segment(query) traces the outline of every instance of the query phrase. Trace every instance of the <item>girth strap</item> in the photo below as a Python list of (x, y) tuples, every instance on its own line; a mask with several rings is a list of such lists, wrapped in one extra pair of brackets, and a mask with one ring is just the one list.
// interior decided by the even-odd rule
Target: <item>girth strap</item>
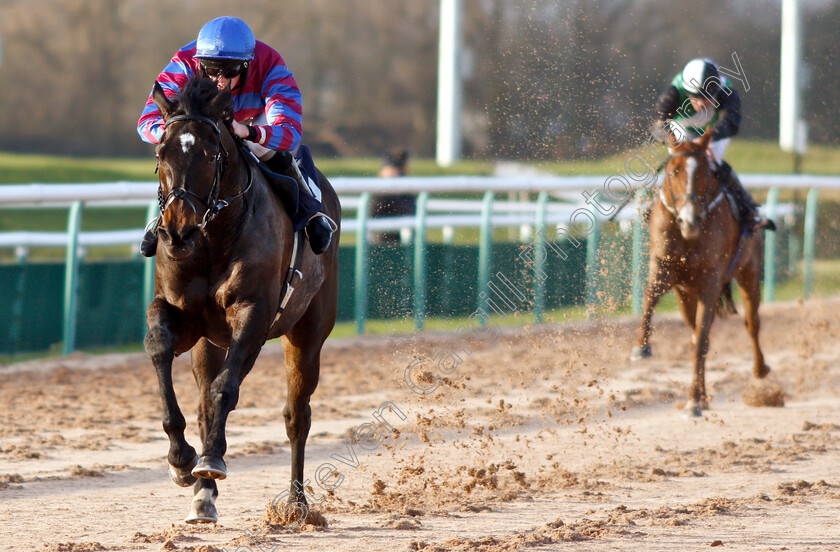
[(281, 295), (276, 318), (278, 318), (284, 311), (295, 290), (294, 286), (296, 278), (302, 281), (303, 275), (299, 269), (301, 264), (304, 249), (303, 244), (303, 231), (296, 231), (294, 236), (293, 247), (290, 266), (289, 266)]
[(749, 235), (749, 230), (743, 229), (740, 234), (736, 250), (724, 276), (723, 281), (724, 283), (730, 280), (739, 261), (743, 252), (744, 241)]

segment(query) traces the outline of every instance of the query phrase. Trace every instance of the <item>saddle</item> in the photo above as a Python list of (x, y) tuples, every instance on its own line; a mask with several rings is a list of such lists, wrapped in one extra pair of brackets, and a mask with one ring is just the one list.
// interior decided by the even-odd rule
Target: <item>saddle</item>
[(724, 194), (728, 204), (730, 208), (730, 211), (734, 219), (742, 225), (744, 223), (741, 221), (740, 208), (738, 203), (738, 199), (734, 195), (728, 188), (724, 188)]
[[(322, 207), (320, 201), (311, 195), (304, 193), (300, 193), (300, 188), (296, 179), (287, 175), (276, 173), (267, 168), (248, 148), (243, 146), (241, 150), (243, 155), (251, 157), (264, 176), (275, 195), (280, 201), (292, 219), (294, 230), (299, 231), (306, 227), (311, 217), (318, 213)], [(299, 166), (305, 180), (312, 181), (316, 187), (318, 183), (317, 171), (307, 146), (301, 146), (296, 157)]]
[(286, 273), (275, 316), (275, 323), (282, 315), (294, 293), (296, 282), (304, 277), (300, 269), (304, 248), (304, 234), (303, 230), (309, 223), (310, 219), (320, 211), (322, 207), (320, 200), (313, 194), (317, 191), (320, 198), (320, 190), (316, 168), (308, 147), (301, 145), (295, 158), (304, 180), (310, 189), (310, 193), (301, 193), (300, 186), (296, 178), (286, 175), (273, 172), (257, 159), (249, 149), (243, 146), (243, 152), (253, 157), (257, 166), (266, 178), (269, 186), (281, 202), (292, 219), (293, 227), (295, 233), (291, 261)]

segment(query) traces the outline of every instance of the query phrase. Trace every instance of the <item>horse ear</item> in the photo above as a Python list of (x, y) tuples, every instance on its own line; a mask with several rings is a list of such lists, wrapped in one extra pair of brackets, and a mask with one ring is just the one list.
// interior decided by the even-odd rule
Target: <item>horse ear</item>
[(213, 98), (210, 107), (212, 112), (216, 118), (222, 118), (223, 114), (230, 104), (232, 95), (229, 82), (226, 87)]
[(159, 82), (155, 80), (155, 82), (152, 94), (153, 102), (158, 108), (160, 110), (164, 120), (168, 119), (177, 106), (177, 103), (169, 100)]
[(678, 151), (682, 149), (685, 149), (687, 140), (685, 139), (684, 132), (679, 124), (674, 121), (670, 120), (665, 122), (663, 126), (664, 130), (664, 141), (670, 152), (671, 151)]
[(711, 129), (706, 129), (706, 130), (703, 136), (699, 139), (698, 143), (703, 149), (707, 149), (712, 135)]

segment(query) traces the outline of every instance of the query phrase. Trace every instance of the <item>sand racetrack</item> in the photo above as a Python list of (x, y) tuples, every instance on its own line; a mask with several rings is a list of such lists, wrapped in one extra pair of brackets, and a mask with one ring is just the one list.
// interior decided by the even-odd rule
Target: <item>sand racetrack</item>
[[(716, 321), (707, 371), (711, 408), (703, 419), (684, 418), (678, 408), (690, 378), (690, 333), (676, 316), (655, 317), (654, 358), (641, 364), (626, 361), (638, 321), (631, 318), (505, 330), (493, 345), (464, 338), (471, 352), (431, 395), (421, 396), (408, 389), (402, 374), (412, 359), (430, 357), (438, 346), (453, 342), (451, 334), (429, 332), (413, 337), (332, 340), (324, 350), (321, 382), (313, 400), (313, 424), (307, 451), (307, 478), (326, 462), (335, 464), (344, 480), (318, 507), (329, 527), (282, 528), (266, 522), (266, 508), (274, 497), (288, 487), (290, 454), (281, 415), (286, 395), (280, 344), (268, 345), (242, 387), (239, 406), (228, 421), (228, 478), (220, 483), (218, 525), (192, 526), (183, 522), (193, 492), (170, 483), (165, 460), (168, 444), (161, 428), (157, 381), (144, 354), (99, 356), (81, 355), (0, 367), (0, 549), (22, 551), (169, 550), (334, 550), (338, 551), (471, 550), (670, 550), (839, 550), (840, 539), (840, 299), (762, 306), (762, 342), (772, 373), (762, 390), (784, 389), (784, 408), (747, 407), (743, 393), (751, 386), (751, 350), (739, 316)], [(407, 417), (386, 416), (398, 431), (379, 430), (388, 438), (375, 450), (365, 451), (347, 439), (355, 426), (373, 421), (372, 412), (389, 400)], [(176, 387), (189, 423), (189, 440), (195, 447), (195, 391), (187, 358), (176, 359)], [(357, 468), (333, 459), (350, 457), (357, 453)], [(417, 370), (421, 382), (434, 380)]]

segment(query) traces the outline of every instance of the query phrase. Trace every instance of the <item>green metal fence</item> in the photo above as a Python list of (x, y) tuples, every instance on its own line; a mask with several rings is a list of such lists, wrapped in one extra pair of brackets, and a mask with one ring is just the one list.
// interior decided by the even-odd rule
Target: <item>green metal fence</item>
[[(375, 245), (367, 240), (368, 195), (363, 193), (356, 216), (355, 245), (339, 247), (339, 321), (354, 321), (358, 332), (364, 332), (367, 319), (413, 319), (416, 328), (423, 328), (426, 318), (468, 316), (478, 308), (488, 308), (486, 291), (499, 273), (526, 298), (518, 308), (532, 311), (538, 323), (548, 310), (567, 305), (632, 304), (633, 312), (639, 312), (647, 265), (645, 228), (637, 221), (599, 225), (577, 243), (558, 242), (565, 259), (546, 243), (548, 193), (538, 195), (531, 242), (493, 242), (492, 207), (495, 197), (490, 191), (484, 195), (478, 244), (429, 243), (427, 239), (427, 193), (418, 196), (413, 243), (405, 245)], [(149, 303), (153, 273), (151, 262), (137, 259), (117, 262), (85, 262), (78, 257), (77, 238), (82, 204), (72, 206), (68, 219), (68, 245), (65, 263), (24, 263), (0, 265), (0, 281), (5, 297), (0, 303), (0, 353), (10, 354), (49, 349), (61, 344), (63, 352), (141, 342), (145, 331), (145, 305)], [(801, 250), (805, 263), (803, 295), (807, 297), (813, 290), (813, 265), (818, 191), (810, 190), (805, 204), (802, 241), (793, 229), (781, 223), (779, 233), (766, 233), (765, 300), (773, 300), (775, 284), (788, 275)], [(771, 216), (777, 202), (777, 192), (771, 190), (767, 202)]]
[[(74, 344), (70, 349), (86, 349), (142, 342), (145, 331), (142, 285), (143, 264), (139, 261), (79, 263), (77, 277), (78, 287), (74, 298), (76, 315), (72, 321)], [(66, 266), (62, 262), (0, 265), (0, 286), (5, 290), (13, 290), (0, 305), (0, 318), (5, 322), (0, 333), (0, 353), (7, 354), (44, 350), (66, 344), (66, 326), (63, 322), (65, 312), (64, 305)]]

